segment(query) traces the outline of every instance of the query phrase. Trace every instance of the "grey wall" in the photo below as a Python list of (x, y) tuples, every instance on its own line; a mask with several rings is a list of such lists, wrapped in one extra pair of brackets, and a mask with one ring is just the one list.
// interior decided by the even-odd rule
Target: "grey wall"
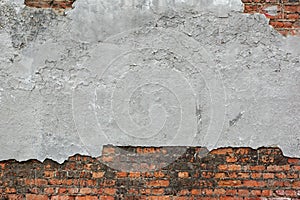
[(226, 146), (244, 146), (256, 148), (262, 146), (279, 146), (287, 156), (300, 156), (300, 56), (300, 37), (283, 37), (268, 25), (268, 20), (262, 15), (254, 15), (242, 14), (242, 3), (238, 0), (143, 0), (77, 0), (74, 9), (67, 12), (65, 17), (57, 15), (48, 10), (29, 9), (23, 6), (22, 1), (0, 0), (0, 160), (9, 159), (25, 160), (35, 158), (41, 160), (50, 158), (62, 163), (68, 156), (78, 153), (95, 156), (101, 155), (102, 144), (158, 146), (163, 145), (194, 145), (205, 146), (210, 149)]

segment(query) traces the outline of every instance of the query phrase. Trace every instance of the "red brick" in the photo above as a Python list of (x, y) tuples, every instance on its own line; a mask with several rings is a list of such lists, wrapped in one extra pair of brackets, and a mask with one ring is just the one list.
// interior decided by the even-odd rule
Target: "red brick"
[(5, 187), (5, 191), (7, 194), (11, 194), (16, 193), (16, 189), (11, 187), (7, 187), (6, 189)]
[(213, 150), (209, 153), (211, 154), (220, 155), (224, 155), (229, 153), (233, 153), (233, 149), (231, 148), (221, 148)]
[(8, 200), (23, 200), (24, 199), (23, 195), (17, 194), (9, 194), (8, 196)]
[(68, 188), (68, 193), (71, 194), (75, 194), (79, 193), (79, 188)]
[(44, 177), (49, 178), (53, 178), (55, 175), (55, 171), (44, 171)]
[(0, 167), (3, 171), (5, 169), (5, 165), (7, 164), (4, 163), (0, 163)]
[(244, 180), (243, 182), (243, 186), (252, 187), (262, 187), (266, 186), (266, 183), (262, 181), (248, 180)]
[(246, 172), (241, 172), (237, 174), (239, 178), (249, 178), (250, 176), (250, 174)]
[(150, 196), (146, 199), (149, 200), (171, 200), (171, 197), (169, 196)]
[(54, 194), (55, 193), (55, 189), (53, 188), (44, 188), (44, 193), (47, 194)]
[(214, 194), (212, 189), (205, 189), (203, 190), (206, 195), (209, 196), (213, 195)]
[(215, 178), (222, 179), (224, 179), (226, 177), (225, 173), (216, 173), (215, 176)]
[(238, 191), (238, 195), (241, 196), (247, 196), (245, 197), (249, 196), (249, 191), (245, 189), (239, 189)]
[(290, 170), (290, 166), (288, 165), (276, 166), (278, 165), (270, 165), (272, 166), (268, 166), (267, 169), (269, 171), (286, 171)]
[(284, 196), (285, 195), (285, 191), (283, 190), (276, 190), (275, 193), (277, 196)]
[(73, 200), (76, 198), (72, 196), (61, 196), (55, 195), (57, 196), (51, 196), (51, 200)]
[(189, 195), (190, 191), (189, 193), (189, 190), (185, 189), (180, 190), (177, 194), (177, 195), (181, 196), (185, 196)]
[(261, 196), (261, 190), (251, 190), (251, 194), (254, 196)]
[(189, 177), (189, 173), (187, 172), (178, 172), (178, 177), (181, 178), (188, 178)]
[(58, 194), (62, 194), (67, 193), (67, 189), (63, 187), (59, 187), (61, 188), (58, 188)]
[(265, 166), (261, 165), (256, 165), (258, 166), (252, 166), (248, 167), (251, 169), (249, 170), (256, 171), (261, 171), (265, 170)]
[(221, 186), (241, 186), (242, 184), (240, 180), (220, 180), (219, 182), (218, 180), (218, 185)]
[(164, 194), (165, 190), (162, 188), (156, 188), (152, 189), (152, 194), (156, 195), (160, 195)]
[(293, 166), (292, 169), (296, 171), (300, 171), (300, 166)]
[(230, 164), (232, 165), (228, 165), (228, 170), (233, 171), (241, 170), (241, 166), (240, 165)]
[(43, 195), (31, 194), (26, 194), (26, 200), (48, 200), (48, 196), (47, 195)]
[(219, 164), (218, 169), (221, 171), (227, 171), (228, 170), (228, 166), (226, 165), (222, 165), (224, 164), (220, 165)]
[[(98, 197), (96, 196), (77, 196), (76, 195), (75, 200), (98, 200)], [(109, 199), (108, 197), (107, 200)]]
[(289, 12), (295, 13), (296, 12), (300, 12), (300, 6), (298, 5), (285, 5), (284, 7), (284, 11)]
[(191, 192), (192, 195), (200, 195), (202, 192), (202, 190), (200, 189), (192, 189)]
[(263, 176), (264, 179), (273, 179), (274, 178), (274, 174), (272, 173), (264, 173)]
[(160, 171), (156, 171), (155, 173), (154, 171), (154, 177), (159, 178), (161, 178), (165, 176), (165, 174), (164, 173)]
[(101, 195), (100, 200), (113, 200), (116, 199), (112, 196), (102, 196)]
[(92, 193), (92, 189), (90, 188), (80, 188), (80, 189), (79, 193), (82, 194), (91, 194)]
[(296, 197), (297, 196), (297, 192), (294, 190), (285, 190), (285, 195), (289, 197)]
[(139, 172), (130, 172), (129, 175), (130, 178), (139, 178), (141, 175), (141, 173)]
[(275, 173), (275, 176), (280, 179), (283, 179), (287, 177), (287, 175), (283, 172), (278, 172), (280, 173)]
[(95, 178), (102, 178), (104, 176), (105, 172), (101, 172), (103, 171), (99, 172), (93, 172), (92, 177)]
[(236, 150), (236, 154), (242, 155), (246, 155), (249, 154), (249, 153), (251, 149), (249, 148), (239, 148)]
[(103, 190), (105, 194), (110, 195), (114, 195), (116, 193), (116, 189), (114, 188), (104, 188), (104, 190)]
[(216, 188), (218, 189), (214, 189), (214, 194), (217, 195), (221, 195), (226, 193), (226, 190), (222, 188)]
[(267, 197), (272, 197), (273, 192), (271, 191), (273, 190), (262, 190), (262, 196)]
[(157, 187), (160, 186), (165, 187), (169, 186), (169, 180), (152, 180), (154, 181), (150, 181), (146, 184), (149, 186)]
[(127, 172), (117, 172), (116, 176), (117, 174), (117, 178), (123, 178), (127, 177)]
[(251, 178), (256, 179), (260, 178), (262, 175), (262, 173), (253, 173), (255, 172), (251, 173)]
[(226, 190), (226, 195), (235, 196), (236, 196), (237, 192), (237, 190), (229, 189)]
[(232, 157), (228, 156), (226, 158), (226, 162), (233, 163), (233, 162), (237, 162), (238, 159), (236, 157)]
[(291, 164), (300, 164), (300, 159), (294, 158), (288, 158), (288, 163)]
[(292, 183), (292, 187), (298, 189), (300, 189), (300, 181), (298, 180), (299, 181), (295, 181)]

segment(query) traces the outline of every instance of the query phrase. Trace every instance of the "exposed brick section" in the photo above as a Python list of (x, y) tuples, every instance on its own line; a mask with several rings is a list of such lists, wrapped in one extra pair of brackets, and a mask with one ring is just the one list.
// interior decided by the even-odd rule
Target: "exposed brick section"
[(300, 0), (241, 0), (244, 4), (244, 13), (258, 13), (265, 14), (266, 17), (270, 19), (269, 24), (282, 34), (286, 36), (287, 35), (296, 35), (300, 36)]
[[(179, 199), (227, 200), (231, 199), (244, 200), (293, 200), (300, 199), (300, 159), (284, 157), (280, 149), (276, 148), (261, 148), (256, 150), (249, 148), (220, 148), (203, 155), (204, 148), (196, 147), (185, 147), (186, 151), (179, 156), (176, 153), (179, 147), (158, 148), (128, 147), (119, 148), (107, 145), (103, 150), (103, 156), (98, 158), (76, 155), (71, 157), (61, 165), (50, 160), (46, 160), (42, 163), (35, 160), (20, 162), (13, 160), (0, 162), (0, 199), (57, 200), (135, 199), (164, 200)], [(101, 162), (112, 162), (117, 161), (121, 167), (132, 163), (138, 159), (142, 159), (146, 155), (148, 159), (159, 158), (163, 161), (168, 155), (178, 158), (172, 163), (158, 170), (153, 171), (151, 165), (143, 165), (140, 161), (140, 171), (137, 166), (133, 166), (134, 171), (122, 171), (111, 168)], [(145, 170), (145, 166), (150, 169)]]
[(76, 1), (74, 0), (25, 0), (25, 5), (30, 7), (41, 8), (49, 8), (56, 9), (56, 10), (72, 8), (72, 4)]

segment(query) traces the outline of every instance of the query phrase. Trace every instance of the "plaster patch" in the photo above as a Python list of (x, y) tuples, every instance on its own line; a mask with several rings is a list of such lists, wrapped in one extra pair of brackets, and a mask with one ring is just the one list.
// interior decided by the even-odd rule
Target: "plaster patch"
[[(144, 4), (139, 1), (132, 4), (127, 1), (120, 5), (117, 1), (82, 1), (75, 2), (75, 8), (64, 16), (59, 16), (48, 10), (41, 10), (19, 7), (20, 12), (16, 12), (15, 5), (5, 1), (0, 7), (1, 28), (0, 35), (1, 39), (0, 74), (1, 102), (0, 107), (0, 144), (3, 149), (0, 159), (15, 159), (19, 160), (51, 158), (59, 162), (76, 153), (95, 156), (100, 156), (103, 143), (150, 146), (164, 144), (173, 145), (196, 145), (206, 146), (210, 149), (225, 146), (250, 146), (254, 148), (262, 146), (280, 146), (287, 156), (299, 156), (299, 87), (300, 73), (299, 64), (300, 52), (297, 47), (298, 39), (285, 38), (269, 26), (266, 17), (260, 14), (246, 15), (235, 9), (237, 1), (227, 1), (233, 8), (220, 13), (212, 1), (185, 1), (170, 3), (166, 1), (149, 1)], [(229, 123), (243, 110), (243, 117), (231, 127)]]

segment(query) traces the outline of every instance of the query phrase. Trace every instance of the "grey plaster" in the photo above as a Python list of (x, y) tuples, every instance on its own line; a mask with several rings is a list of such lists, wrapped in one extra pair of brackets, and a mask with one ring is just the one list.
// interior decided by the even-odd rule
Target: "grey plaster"
[(21, 160), (50, 158), (62, 163), (68, 156), (78, 153), (95, 156), (100, 156), (102, 144), (157, 146), (164, 145), (194, 145), (205, 146), (210, 149), (226, 146), (247, 146), (255, 148), (262, 146), (279, 146), (287, 156), (300, 156), (299, 114), (300, 110), (300, 41), (299, 37), (283, 37), (268, 25), (268, 20), (261, 14), (250, 15), (242, 13), (242, 3), (238, 0), (217, 0), (211, 1), (199, 0), (109, 0), (77, 0), (74, 5), (74, 9), (67, 12), (65, 17), (58, 15), (49, 10), (43, 10), (24, 7), (21, 1), (0, 0), (0, 143), (1, 149), (0, 160), (11, 159)]

